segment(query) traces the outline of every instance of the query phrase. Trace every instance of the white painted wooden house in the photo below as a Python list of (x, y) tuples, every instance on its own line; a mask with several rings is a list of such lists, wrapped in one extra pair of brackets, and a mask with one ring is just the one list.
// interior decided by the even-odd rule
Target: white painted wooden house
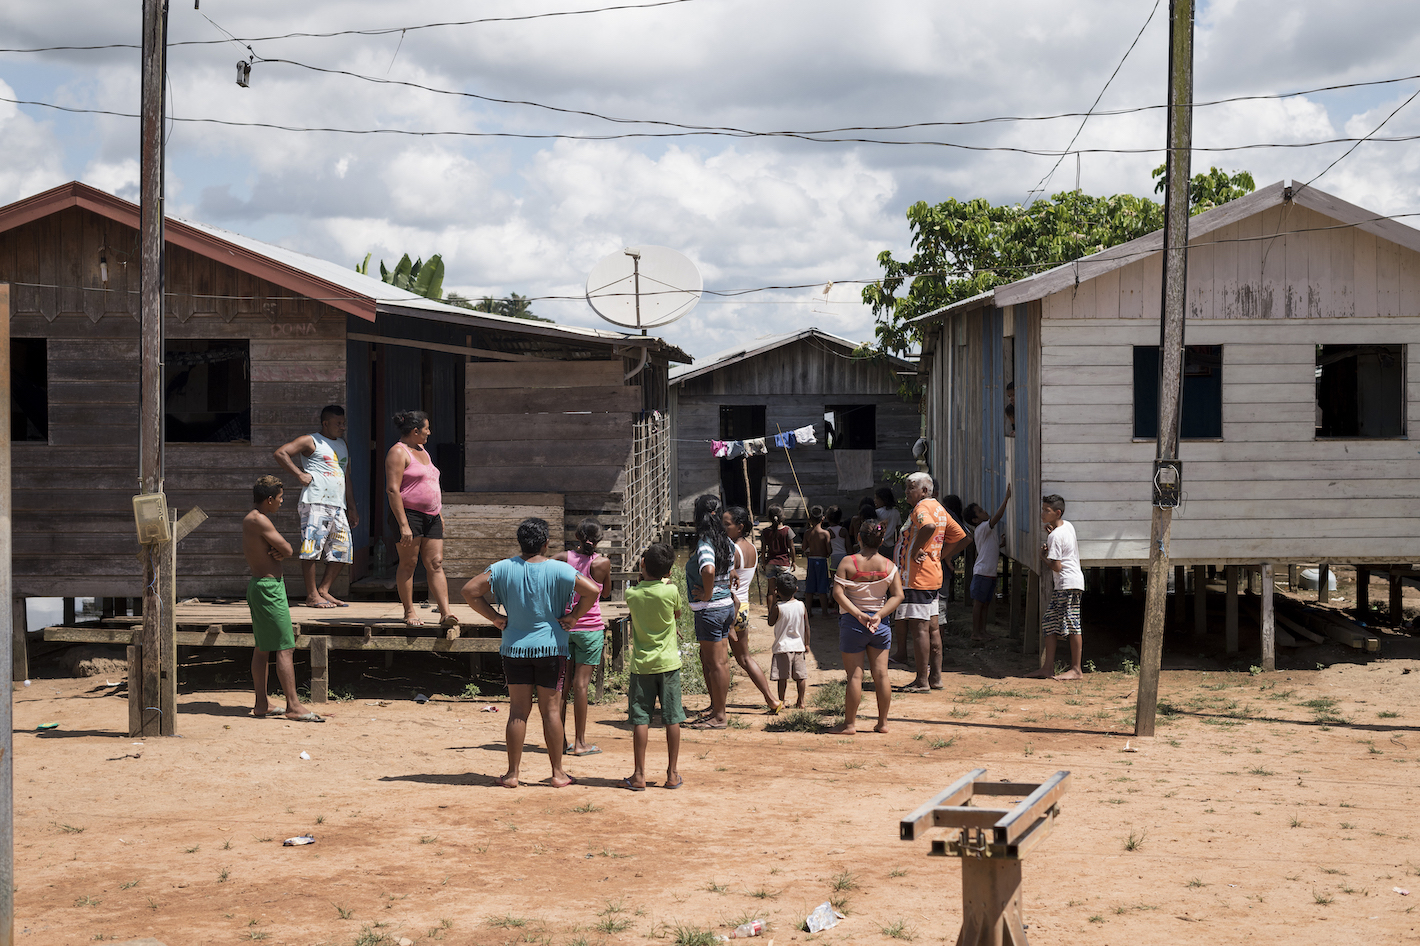
[[(1185, 391), (1180, 452), (1186, 501), (1173, 518), (1171, 553), (1174, 564), (1409, 563), (1420, 559), (1420, 291), (1420, 232), (1316, 189), (1279, 182), (1191, 219), (1188, 258)], [(1013, 504), (1005, 551), (1031, 569), (1037, 568), (1039, 496), (1063, 494), (1086, 567), (1147, 564), (1156, 416), (1162, 233), (1157, 232), (925, 315), (924, 371), (932, 468), (950, 491), (990, 508), (1011, 478), (1024, 502)], [(1015, 431), (1005, 419), (1006, 384), (1015, 384)]]

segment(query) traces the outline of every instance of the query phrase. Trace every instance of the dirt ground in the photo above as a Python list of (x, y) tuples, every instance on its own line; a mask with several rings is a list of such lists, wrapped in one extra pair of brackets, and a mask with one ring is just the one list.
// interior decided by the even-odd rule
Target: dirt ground
[[(492, 786), (504, 766), (505, 699), (412, 701), (413, 691), (460, 693), (457, 665), (398, 668), (338, 661), (332, 685), (355, 698), (325, 706), (325, 725), (250, 719), (241, 659), (208, 658), (184, 669), (178, 737), (137, 743), (126, 736), (126, 696), (119, 678), (41, 678), (15, 694), (15, 852), (17, 941), (38, 946), (153, 936), (167, 944), (462, 944), (676, 944), (761, 916), (778, 943), (955, 942), (961, 916), (960, 863), (898, 840), (897, 820), (975, 766), (998, 778), (1029, 782), (1068, 769), (1072, 780), (1055, 833), (1025, 862), (1025, 913), (1034, 944), (1420, 943), (1420, 822), (1415, 795), (1420, 762), (1420, 639), (1385, 633), (1379, 658), (1331, 645), (1281, 655), (1278, 673), (1256, 674), (1187, 640), (1186, 624), (1168, 640), (1157, 737), (1132, 739), (1135, 676), (1114, 669), (1134, 621), (1126, 603), (1087, 603), (1086, 655), (1100, 670), (1073, 684), (1019, 679), (1034, 664), (1013, 640), (970, 649), (959, 620), (950, 627), (945, 691), (894, 695), (889, 733), (851, 737), (765, 730), (773, 721), (741, 675), (730, 698), (737, 729), (684, 733), (681, 790), (624, 791), (632, 751), (621, 699), (593, 707), (590, 734), (603, 753), (567, 761), (580, 785), (551, 789), (544, 752), (531, 749), (520, 790)], [(814, 618), (811, 696), (841, 676), (834, 620)], [(814, 906), (833, 898), (848, 916), (834, 929), (809, 937), (800, 926)], [(770, 633), (757, 615), (751, 640), (765, 666)], [(664, 764), (664, 732), (652, 730), (650, 774)], [(282, 839), (308, 832), (314, 845), (283, 848)]]

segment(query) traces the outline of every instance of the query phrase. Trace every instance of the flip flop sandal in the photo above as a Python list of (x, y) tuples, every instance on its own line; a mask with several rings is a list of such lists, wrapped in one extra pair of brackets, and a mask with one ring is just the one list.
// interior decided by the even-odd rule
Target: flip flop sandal
[(671, 790), (680, 789), (684, 784), (684, 780), (682, 776), (675, 784), (671, 784), (667, 783), (662, 786), (666, 789)]
[(621, 779), (622, 786), (625, 788), (634, 792), (643, 792), (647, 789), (644, 785), (639, 787), (632, 783), (629, 777)]

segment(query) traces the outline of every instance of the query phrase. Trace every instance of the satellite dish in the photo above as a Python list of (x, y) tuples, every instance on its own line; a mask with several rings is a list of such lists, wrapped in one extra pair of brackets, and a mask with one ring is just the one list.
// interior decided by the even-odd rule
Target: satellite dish
[(670, 248), (658, 246), (635, 246), (609, 255), (595, 265), (587, 278), (586, 300), (602, 318), (615, 325), (642, 330), (671, 323), (690, 312), (700, 299), (704, 283), (697, 267), (684, 255)]

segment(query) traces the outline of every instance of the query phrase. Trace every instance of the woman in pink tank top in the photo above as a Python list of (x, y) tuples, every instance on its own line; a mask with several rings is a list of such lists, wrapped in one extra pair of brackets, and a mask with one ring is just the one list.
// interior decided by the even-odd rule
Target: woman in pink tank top
[(423, 411), (407, 411), (394, 414), (393, 421), (401, 437), (387, 454), (385, 466), (387, 495), (392, 526), (399, 536), (397, 544), (399, 563), (396, 574), (396, 587), (403, 607), (405, 624), (412, 627), (424, 625), (413, 605), (413, 576), (421, 557), (425, 565), (429, 593), (433, 597), (445, 628), (457, 627), (459, 623), (449, 606), (446, 577), (442, 567), (443, 538), (442, 504), (438, 470), (424, 446), (430, 435), (429, 418)]
[[(608, 558), (595, 552), (602, 535), (602, 528), (596, 519), (587, 518), (580, 523), (575, 534), (578, 545), (553, 557), (571, 564), (579, 573), (587, 576), (601, 587), (600, 596), (587, 613), (569, 630), (569, 645), (574, 711), (575, 738), (564, 750), (568, 755), (579, 756), (601, 753), (599, 747), (586, 743), (586, 728), (588, 713), (588, 688), (594, 671), (602, 662), (605, 630), (600, 611), (600, 601), (609, 597), (611, 564)], [(561, 710), (565, 728), (568, 688), (564, 686)], [(574, 594), (566, 613), (571, 613), (578, 605), (579, 597)]]

